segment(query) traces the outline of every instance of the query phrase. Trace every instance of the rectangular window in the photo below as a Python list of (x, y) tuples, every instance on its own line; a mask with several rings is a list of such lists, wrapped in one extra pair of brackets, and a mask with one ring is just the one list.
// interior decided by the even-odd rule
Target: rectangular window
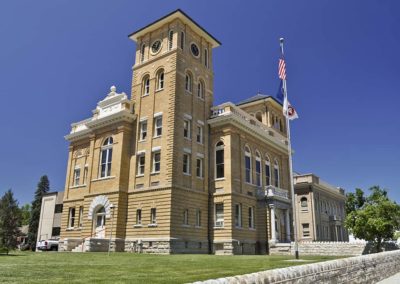
[(197, 227), (201, 227), (201, 210), (197, 209), (196, 212), (196, 225)]
[(271, 185), (270, 170), (270, 166), (269, 164), (265, 164), (265, 185)]
[(183, 129), (184, 133), (184, 137), (188, 139), (191, 139), (191, 121), (188, 119), (184, 119)]
[(224, 178), (224, 149), (223, 147), (216, 150), (216, 178)]
[(55, 209), (54, 213), (62, 213), (63, 209), (63, 204), (57, 204), (55, 205)]
[(156, 208), (151, 208), (151, 218), (150, 220), (151, 224), (155, 224), (157, 223), (156, 216)]
[(79, 226), (80, 228), (83, 227), (83, 206), (80, 206), (79, 209)]
[(196, 176), (200, 178), (204, 177), (203, 176), (203, 158), (197, 158), (196, 161)]
[(137, 209), (136, 212), (136, 223), (137, 225), (141, 225), (142, 223), (142, 211), (141, 209)]
[(254, 207), (249, 207), (248, 210), (248, 215), (249, 221), (248, 219), (249, 224), (249, 228), (253, 228), (255, 227), (254, 224)]
[(189, 225), (189, 216), (188, 216), (189, 214), (188, 209), (185, 209), (183, 213), (183, 225)]
[(144, 141), (146, 139), (147, 135), (147, 120), (140, 122), (140, 141)]
[(251, 183), (251, 158), (249, 156), (245, 156), (245, 169), (246, 171), (245, 176), (245, 180), (247, 183)]
[(256, 158), (256, 163), (255, 167), (256, 171), (256, 184), (257, 186), (261, 186), (261, 160), (257, 160)]
[(219, 203), (215, 204), (215, 227), (224, 227), (224, 204), (222, 203)]
[(74, 168), (74, 179), (73, 177), (74, 182), (73, 185), (75, 186), (79, 185), (80, 179), (80, 168), (76, 168), (75, 170)]
[(68, 226), (69, 228), (73, 228), (75, 224), (75, 208), (73, 207), (69, 209), (69, 219)]
[(155, 130), (155, 134), (154, 137), (158, 137), (162, 135), (162, 116), (157, 116), (155, 119), (154, 126)]
[(145, 169), (145, 155), (143, 154), (139, 155), (138, 154), (137, 169), (137, 175), (144, 175)]
[(235, 226), (238, 227), (242, 227), (242, 205), (240, 204), (235, 204)]
[(186, 174), (190, 175), (191, 174), (190, 167), (190, 163), (191, 155), (187, 153), (183, 154), (183, 173)]
[(203, 127), (201, 126), (197, 126), (197, 128), (196, 139), (197, 143), (203, 144)]
[(278, 168), (274, 168), (274, 174), (275, 186), (278, 187), (279, 187), (279, 172)]
[(309, 237), (310, 235), (309, 225), (307, 222), (306, 224), (302, 224), (303, 233), (303, 237)]
[(87, 184), (88, 170), (88, 166), (85, 166), (84, 168), (83, 183), (86, 184)]
[(59, 227), (53, 227), (52, 230), (52, 237), (59, 237), (60, 235), (61, 228)]
[(159, 152), (153, 152), (153, 156), (152, 171), (154, 173), (159, 173), (160, 171), (160, 167), (161, 153)]

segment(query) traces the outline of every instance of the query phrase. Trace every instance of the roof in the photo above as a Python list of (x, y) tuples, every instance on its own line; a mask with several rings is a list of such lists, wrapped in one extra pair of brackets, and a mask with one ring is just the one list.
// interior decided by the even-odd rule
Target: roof
[(258, 94), (254, 96), (241, 101), (236, 104), (237, 106), (242, 105), (253, 102), (260, 100), (264, 100), (270, 98), (272, 99), (279, 104), (282, 105), (282, 104), (278, 99), (274, 97), (269, 95), (266, 95), (259, 93)]
[(180, 9), (178, 9), (163, 17), (132, 33), (127, 36), (134, 41), (139, 40), (137, 39), (150, 31), (163, 25), (170, 22), (175, 19), (178, 18), (184, 22), (184, 23), (189, 24), (194, 31), (200, 34), (212, 44), (212, 47), (217, 47), (221, 45), (221, 43), (196, 22)]

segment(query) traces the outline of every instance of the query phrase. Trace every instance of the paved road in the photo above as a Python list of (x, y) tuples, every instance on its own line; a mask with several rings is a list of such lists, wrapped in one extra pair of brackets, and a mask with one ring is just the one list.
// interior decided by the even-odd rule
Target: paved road
[(400, 273), (398, 273), (394, 275), (393, 276), (383, 280), (377, 283), (378, 284), (399, 284), (400, 282)]

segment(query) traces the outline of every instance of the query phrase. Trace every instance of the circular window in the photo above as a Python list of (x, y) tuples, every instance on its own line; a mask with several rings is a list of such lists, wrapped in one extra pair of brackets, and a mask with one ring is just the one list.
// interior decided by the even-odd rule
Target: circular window
[(155, 43), (154, 41), (151, 47), (151, 50), (153, 54), (157, 53), (160, 50), (161, 46), (161, 42), (160, 40), (156, 40)]
[(199, 50), (198, 46), (194, 43), (192, 43), (191, 46), (191, 51), (193, 55), (193, 56), (198, 57), (199, 55)]

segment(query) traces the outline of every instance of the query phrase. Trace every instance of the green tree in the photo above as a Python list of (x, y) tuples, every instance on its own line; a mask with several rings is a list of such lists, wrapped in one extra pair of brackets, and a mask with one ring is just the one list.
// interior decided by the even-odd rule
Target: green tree
[(36, 190), (34, 199), (32, 203), (31, 212), (29, 223), (28, 240), (29, 245), (31, 246), (32, 250), (36, 249), (37, 234), (38, 230), (40, 214), (42, 201), (42, 197), (49, 191), (49, 181), (47, 175), (45, 175), (41, 177)]
[(20, 210), (21, 214), (21, 226), (28, 225), (29, 223), (31, 212), (31, 206), (30, 204), (26, 204), (22, 206), (21, 206)]
[(382, 251), (382, 242), (393, 239), (394, 234), (396, 230), (400, 229), (400, 206), (388, 198), (387, 191), (378, 186), (374, 186), (370, 188), (371, 193), (368, 197), (364, 197), (364, 193), (361, 189), (357, 189), (355, 194), (351, 193), (347, 195), (346, 207), (347, 215), (345, 221), (345, 225), (354, 236), (358, 238), (373, 242), (378, 252)]
[(11, 188), (3, 196), (0, 201), (0, 247), (8, 253), (11, 250), (17, 248), (17, 238), (20, 232), (18, 227), (20, 226), (20, 210), (18, 206), (18, 202), (14, 198)]

